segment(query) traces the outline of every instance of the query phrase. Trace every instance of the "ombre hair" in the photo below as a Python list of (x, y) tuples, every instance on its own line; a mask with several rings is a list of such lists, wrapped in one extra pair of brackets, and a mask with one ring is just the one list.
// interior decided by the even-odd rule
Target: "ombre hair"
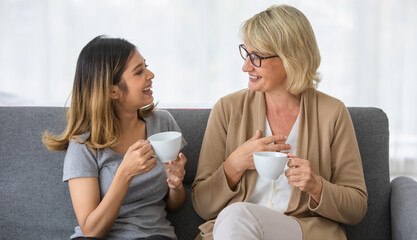
[[(111, 97), (111, 85), (117, 85), (125, 94), (127, 89), (122, 76), (127, 67), (129, 61), (137, 49), (134, 45), (123, 39), (98, 36), (89, 42), (82, 50), (78, 58), (72, 92), (71, 104), (66, 114), (67, 122), (66, 128), (61, 135), (55, 137), (52, 133), (45, 131), (42, 137), (42, 141), (50, 151), (59, 151), (66, 150), (70, 141), (75, 140), (86, 145), (95, 154), (97, 149), (102, 149), (114, 145), (120, 136), (121, 130), (120, 122), (115, 110), (114, 101)], [(138, 110), (138, 119), (152, 115), (156, 105), (153, 103)], [(82, 139), (81, 135), (88, 132), (89, 134), (88, 138)]]
[(320, 80), (320, 76), (317, 70), (320, 64), (321, 59), (319, 50), (313, 30), (308, 20), (302, 12), (295, 8), (287, 5), (275, 5), (255, 15), (243, 23), (241, 30), (243, 41), (248, 44), (254, 49), (258, 51), (273, 55), (277, 55), (282, 59), (287, 77), (287, 90), (293, 94), (298, 94), (309, 88), (316, 88)]

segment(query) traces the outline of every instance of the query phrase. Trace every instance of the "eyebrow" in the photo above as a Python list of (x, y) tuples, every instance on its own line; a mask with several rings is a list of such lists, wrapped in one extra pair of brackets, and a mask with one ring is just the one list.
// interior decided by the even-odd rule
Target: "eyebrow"
[(258, 57), (262, 57), (263, 55), (267, 55), (266, 54), (255, 50), (250, 53), (257, 55)]
[(132, 72), (136, 71), (135, 70), (143, 65), (143, 63), (141, 63), (139, 64), (133, 68)]
[(249, 52), (246, 48), (246, 47), (243, 48), (250, 54), (254, 54), (258, 56), (259, 57), (263, 57), (261, 56), (265, 54), (260, 52), (256, 50), (255, 50), (251, 52)]

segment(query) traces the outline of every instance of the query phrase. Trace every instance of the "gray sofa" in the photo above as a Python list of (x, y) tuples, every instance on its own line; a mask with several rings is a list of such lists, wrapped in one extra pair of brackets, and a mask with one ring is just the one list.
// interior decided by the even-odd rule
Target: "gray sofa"
[[(63, 108), (49, 107), (0, 107), (0, 163), (0, 239), (68, 239), (77, 223), (72, 207), (67, 184), (62, 182), (62, 168), (64, 153), (56, 152), (48, 152), (41, 142), (41, 134), (46, 129), (59, 133), (65, 128), (65, 113)], [(389, 140), (388, 119), (382, 110), (374, 108), (349, 108), (353, 121), (362, 157), (366, 183), (369, 195), (368, 211), (362, 222), (355, 226), (346, 226), (348, 239), (417, 239), (417, 182), (408, 177), (399, 177), (390, 182), (388, 159), (388, 144)], [(175, 228), (179, 239), (184, 240), (193, 239), (199, 232), (198, 227), (203, 221), (193, 210), (190, 197), (190, 187), (195, 175), (200, 147), (210, 110), (206, 109), (169, 109), (181, 128), (185, 137), (189, 144), (183, 151), (188, 158), (186, 169), (187, 173), (184, 181), (188, 195), (187, 202), (181, 210), (168, 216)]]

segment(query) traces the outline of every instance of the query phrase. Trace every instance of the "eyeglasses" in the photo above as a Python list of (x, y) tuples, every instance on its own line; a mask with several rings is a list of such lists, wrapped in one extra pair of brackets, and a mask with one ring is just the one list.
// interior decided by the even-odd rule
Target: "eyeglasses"
[(239, 47), (240, 54), (243, 59), (246, 60), (249, 55), (249, 57), (251, 62), (254, 66), (258, 68), (261, 67), (261, 61), (263, 58), (263, 60), (271, 58), (280, 57), (277, 55), (265, 57), (261, 57), (253, 53), (249, 53), (244, 46), (244, 44), (240, 44)]

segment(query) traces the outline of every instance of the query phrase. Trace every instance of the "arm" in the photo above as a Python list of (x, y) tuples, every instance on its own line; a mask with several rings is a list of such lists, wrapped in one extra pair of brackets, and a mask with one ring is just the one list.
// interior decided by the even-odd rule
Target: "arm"
[(113, 180), (104, 198), (100, 202), (100, 196), (99, 183), (97, 178), (74, 178), (69, 180), (69, 188), (74, 209), (79, 225), (84, 236), (91, 236), (101, 238), (105, 238), (116, 220), (117, 216), (131, 182), (134, 176), (147, 172), (153, 168), (156, 164), (156, 159), (152, 157), (153, 151), (150, 145), (147, 141), (140, 140), (130, 147), (127, 152), (115, 175)]
[(391, 212), (392, 236), (394, 240), (413, 239), (417, 234), (417, 208), (416, 210), (417, 202), (417, 182), (409, 177), (396, 177), (391, 183), (391, 196), (390, 200)]
[(361, 158), (352, 122), (347, 108), (340, 103), (332, 132), (332, 138), (330, 144), (330, 148), (331, 174), (325, 178), (320, 176), (322, 185), (320, 198), (318, 204), (310, 195), (309, 204), (309, 209), (324, 217), (328, 218), (341, 223), (353, 225), (359, 223), (365, 215), (367, 210), (367, 193), (364, 178)]
[(225, 173), (223, 169), (223, 164), (226, 158), (226, 143), (227, 139), (228, 125), (222, 104), (222, 100), (219, 100), (214, 106), (210, 114), (202, 144), (196, 176), (192, 186), (192, 202), (195, 210), (201, 217), (207, 220), (215, 218), (222, 209), (227, 206), (228, 202), (240, 192), (240, 181), (236, 186), (233, 191), (229, 187)]

